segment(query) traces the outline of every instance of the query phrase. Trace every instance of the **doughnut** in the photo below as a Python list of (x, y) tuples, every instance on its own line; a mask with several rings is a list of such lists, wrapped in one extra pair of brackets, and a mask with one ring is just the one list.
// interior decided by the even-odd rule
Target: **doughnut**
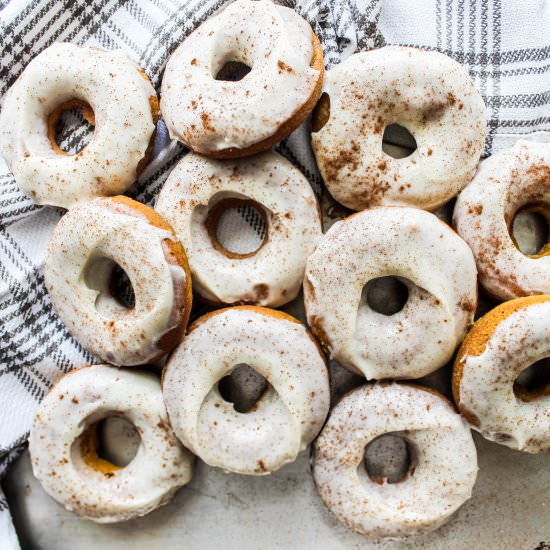
[[(431, 213), (409, 207), (379, 207), (357, 213), (332, 226), (307, 262), (304, 283), (304, 298), (308, 322), (330, 355), (343, 366), (370, 379), (422, 377), (447, 363), (472, 322), (477, 302), (476, 267), (471, 251), (455, 232)], [(368, 283), (385, 276), (394, 276), (408, 288), (408, 299), (402, 309), (392, 315), (382, 314), (372, 308), (367, 299)]]
[[(375, 539), (399, 539), (431, 532), (443, 524), (471, 495), (478, 471), (476, 450), (471, 433), (466, 423), (443, 396), (428, 388), (398, 383), (379, 383), (362, 386), (347, 394), (333, 409), (326, 424), (314, 445), (312, 460), (312, 472), (316, 487), (323, 502), (347, 528)], [(366, 446), (380, 436), (391, 433), (404, 439), (412, 450), (410, 468), (403, 479), (393, 483), (384, 478), (370, 476), (363, 460)]]
[[(106, 365), (95, 365), (77, 369), (62, 377), (51, 389), (39, 406), (30, 431), (29, 446), (33, 471), (47, 493), (71, 512), (99, 523), (119, 522), (142, 516), (167, 503), (179, 488), (189, 482), (192, 476), (193, 456), (180, 445), (169, 425), (158, 378), (146, 372), (123, 370)], [(121, 468), (98, 455), (98, 422), (109, 417), (122, 417), (133, 424), (141, 439), (137, 453), (130, 463)]]
[[(407, 47), (390, 46), (353, 55), (326, 73), (323, 89), (324, 93), (313, 117), (312, 144), (320, 171), (329, 192), (338, 202), (353, 210), (359, 210), (378, 205), (412, 206), (428, 210), (435, 210), (455, 196), (470, 180), (474, 173), (484, 146), (486, 119), (483, 100), (465, 69), (451, 58), (439, 53)], [(397, 159), (382, 150), (384, 129), (394, 124), (404, 127), (415, 137), (417, 148), (409, 157)]]
[[(131, 186), (147, 162), (159, 111), (156, 93), (144, 72), (121, 50), (109, 51), (66, 43), (55, 43), (43, 51), (31, 61), (6, 95), (0, 117), (0, 151), (5, 158), (20, 188), (36, 202), (67, 208), (100, 196), (108, 196), (123, 193)], [(89, 123), (96, 125), (93, 138), (81, 151), (73, 155), (61, 150), (55, 142), (55, 128), (62, 113), (70, 109), (80, 109)]]
[[(174, 228), (180, 240), (185, 243), (193, 279), (194, 290), (203, 300), (215, 304), (245, 303), (277, 307), (294, 299), (301, 289), (306, 259), (314, 250), (322, 235), (319, 207), (314, 193), (309, 183), (297, 168), (277, 153), (269, 151), (245, 160), (212, 160), (193, 153), (188, 154), (173, 170), (158, 197), (155, 208)], [(262, 244), (255, 252), (241, 254), (226, 250), (219, 242), (216, 235), (216, 225), (226, 208), (251, 205), (263, 216), (266, 226), (266, 235)]]
[[(158, 359), (178, 344), (186, 328), (191, 308), (191, 278), (185, 254), (171, 227), (154, 210), (129, 198), (119, 196), (110, 198), (99, 198), (71, 209), (61, 219), (55, 229), (47, 249), (45, 261), (45, 282), (55, 309), (72, 334), (84, 348), (109, 363), (128, 366), (142, 364)], [(135, 305), (127, 309), (116, 300), (112, 289), (112, 275), (117, 265), (122, 268), (130, 280), (135, 296)]]
[(550, 356), (550, 295), (538, 295), (511, 300), (500, 305), (478, 320), (465, 339), (455, 360), (453, 374), (453, 394), (458, 407), (470, 424), (487, 439), (521, 451), (537, 453), (550, 451), (550, 383), (536, 391), (529, 391), (515, 381), (521, 372), (539, 360)]
[[(291, 9), (277, 5), (268, 0), (236, 0), (220, 13), (206, 21), (177, 48), (168, 61), (162, 82), (160, 107), (171, 137), (197, 152), (211, 157), (222, 158), (248, 156), (269, 148), (286, 137), (303, 122), (314, 106), (321, 92), (324, 68), (321, 45), (307, 22)], [(240, 81), (233, 78), (221, 79), (218, 72), (230, 65), (244, 64), (252, 70)]]
[(550, 246), (548, 242), (536, 255), (526, 255), (519, 250), (511, 233), (512, 224), (517, 213), (521, 211), (532, 211), (541, 213), (550, 223), (550, 148), (548, 144), (536, 143), (520, 140), (512, 147), (499, 152), (482, 162), (474, 179), (459, 196), (453, 214), (453, 223), (458, 233), (469, 245), (475, 256), (481, 283), (486, 291), (496, 299), (505, 300), (531, 295), (550, 293)]
[[(292, 462), (319, 432), (328, 413), (330, 398), (328, 372), (323, 354), (303, 324), (285, 313), (255, 306), (240, 306), (215, 311), (200, 318), (192, 325), (183, 341), (170, 357), (163, 373), (163, 396), (174, 431), (183, 444), (209, 465), (240, 474), (259, 475), (272, 473), (288, 462)], [(233, 405), (221, 396), (217, 383), (241, 364), (249, 364), (268, 381), (267, 388), (257, 403), (247, 413), (237, 412)]]

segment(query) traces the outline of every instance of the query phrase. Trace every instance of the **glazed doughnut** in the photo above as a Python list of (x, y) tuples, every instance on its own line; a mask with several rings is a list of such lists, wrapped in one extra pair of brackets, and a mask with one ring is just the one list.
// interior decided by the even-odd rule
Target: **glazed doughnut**
[[(304, 283), (304, 299), (309, 324), (333, 358), (344, 366), (370, 379), (421, 377), (444, 365), (449, 360), (472, 322), (477, 302), (476, 269), (471, 251), (455, 232), (434, 215), (418, 209), (402, 207), (379, 207), (355, 214), (331, 227), (312, 256), (307, 261)], [(392, 315), (381, 314), (370, 307), (364, 287), (373, 279), (393, 275), (408, 287), (408, 299), (402, 310)]]
[[(83, 347), (110, 363), (120, 365), (136, 365), (153, 361), (166, 353), (178, 344), (185, 330), (191, 307), (191, 278), (185, 254), (171, 227), (153, 210), (131, 199), (120, 196), (109, 198), (100, 198), (73, 208), (62, 218), (55, 229), (47, 250), (45, 262), (45, 282), (58, 315)], [(117, 263), (130, 278), (135, 297), (135, 306), (128, 309), (118, 302), (111, 291), (111, 278)]]
[(516, 380), (522, 371), (539, 360), (550, 356), (550, 296), (542, 295), (516, 299), (500, 305), (478, 320), (463, 342), (455, 361), (453, 375), (453, 390), (455, 401), (462, 413), (475, 429), (488, 439), (515, 449), (531, 453), (550, 452), (550, 383), (537, 392), (529, 392), (517, 384)]
[[(393, 383), (387, 384), (365, 385), (347, 394), (333, 409), (326, 424), (314, 445), (312, 468), (314, 481), (323, 502), (345, 526), (363, 535), (378, 539), (396, 539), (428, 533), (442, 525), (470, 497), (477, 473), (477, 460), (476, 449), (468, 426), (443, 396), (432, 390), (410, 385)], [(404, 438), (412, 448), (413, 461), (406, 478), (392, 484), (383, 478), (371, 478), (363, 462), (365, 447), (378, 437), (390, 433)]]
[[(114, 523), (145, 515), (170, 500), (178, 488), (188, 483), (192, 476), (193, 456), (180, 445), (168, 423), (159, 382), (156, 376), (143, 372), (123, 370), (105, 365), (94, 365), (72, 371), (57, 382), (41, 403), (31, 428), (29, 439), (29, 447), (34, 474), (48, 494), (70, 511), (98, 523)], [(122, 417), (133, 424), (140, 436), (140, 443), (137, 453), (130, 463), (122, 468), (97, 455), (97, 423), (108, 417)]]
[[(161, 110), (171, 137), (177, 139), (196, 152), (219, 158), (247, 156), (265, 150), (286, 137), (304, 121), (320, 95), (323, 77), (323, 58), (321, 46), (308, 23), (291, 9), (277, 5), (268, 0), (237, 0), (215, 16), (207, 20), (178, 47), (167, 63), (161, 88)], [(239, 81), (216, 80), (217, 73), (228, 63), (243, 63), (252, 70)]]
[[(6, 95), (0, 119), (0, 149), (22, 190), (36, 202), (68, 208), (75, 204), (100, 196), (115, 195), (125, 192), (132, 184), (147, 160), (158, 114), (158, 102), (155, 90), (141, 69), (122, 50), (108, 51), (65, 43), (56, 43), (46, 49), (33, 59)], [(95, 126), (94, 136), (88, 145), (75, 155), (68, 154), (60, 149), (55, 142), (55, 127), (63, 111), (74, 108), (81, 109), (86, 119)]]
[[(300, 291), (307, 257), (313, 252), (322, 235), (319, 209), (315, 195), (309, 183), (297, 168), (277, 153), (271, 151), (243, 160), (211, 160), (191, 152), (175, 167), (160, 193), (155, 209), (172, 224), (180, 240), (186, 244), (195, 291), (206, 301), (218, 304), (251, 303), (257, 305), (279, 306), (294, 299)], [(233, 253), (223, 248), (216, 238), (216, 223), (227, 208), (251, 203), (263, 215), (266, 226), (266, 237), (258, 250), (245, 254)]]
[(519, 140), (513, 147), (499, 152), (482, 162), (474, 179), (459, 196), (453, 214), (453, 223), (457, 231), (469, 245), (475, 256), (481, 284), (495, 298), (507, 300), (528, 295), (550, 293), (550, 246), (548, 242), (537, 254), (530, 256), (522, 253), (517, 247), (511, 234), (512, 224), (517, 213), (522, 210), (539, 212), (550, 222), (550, 144), (540, 144)]
[[(413, 48), (392, 46), (355, 54), (326, 73), (322, 100), (314, 114), (312, 144), (321, 174), (331, 195), (348, 208), (359, 210), (378, 205), (414, 206), (422, 209), (435, 210), (456, 195), (471, 180), (483, 149), (486, 130), (485, 107), (481, 96), (465, 69), (459, 64), (443, 54)], [(396, 159), (382, 151), (382, 140), (385, 128), (393, 124), (406, 127), (415, 139), (418, 148), (407, 158)]]
[[(273, 310), (251, 306), (242, 306), (215, 311), (202, 317), (193, 324), (184, 340), (170, 357), (163, 375), (163, 395), (174, 430), (180, 440), (206, 463), (234, 473), (255, 475), (270, 474), (292, 460), (308, 445), (319, 432), (328, 413), (330, 398), (328, 373), (323, 354), (303, 324), (286, 314)], [(251, 411), (244, 413), (237, 412), (231, 403), (222, 398), (217, 383), (241, 364), (249, 364), (268, 381), (269, 386)]]

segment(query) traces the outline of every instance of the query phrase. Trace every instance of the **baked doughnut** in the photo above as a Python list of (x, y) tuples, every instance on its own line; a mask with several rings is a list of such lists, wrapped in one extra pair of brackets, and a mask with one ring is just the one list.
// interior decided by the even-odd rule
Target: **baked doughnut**
[[(442, 525), (471, 495), (478, 471), (476, 450), (471, 433), (466, 423), (443, 396), (432, 390), (412, 385), (392, 383), (362, 386), (347, 394), (333, 409), (326, 424), (314, 445), (312, 468), (314, 481), (323, 502), (345, 526), (363, 535), (379, 539), (396, 539), (428, 533)], [(412, 458), (409, 471), (403, 479), (393, 484), (384, 478), (370, 476), (363, 460), (366, 446), (380, 436), (391, 433), (406, 440), (412, 451)]]
[[(67, 43), (56, 43), (46, 49), (33, 59), (6, 95), (0, 119), (0, 148), (21, 189), (39, 204), (47, 204), (68, 208), (75, 204), (101, 196), (121, 194), (130, 187), (146, 162), (158, 114), (158, 102), (155, 90), (142, 70), (122, 50), (106, 51), (91, 47), (82, 47)], [(86, 119), (96, 127), (90, 143), (75, 155), (68, 154), (59, 148), (55, 141), (55, 127), (63, 111), (74, 108), (81, 109)]]
[[(377, 205), (401, 205), (435, 210), (456, 195), (471, 180), (483, 149), (486, 130), (485, 107), (481, 96), (465, 69), (451, 58), (439, 53), (412, 48), (391, 46), (352, 55), (325, 75), (322, 100), (314, 113), (312, 143), (319, 168), (328, 190), (336, 200), (351, 209), (359, 210)], [(393, 124), (404, 126), (413, 136), (418, 147), (408, 158), (395, 159), (382, 150), (384, 129)]]
[[(194, 323), (183, 341), (170, 357), (163, 373), (163, 396), (174, 430), (180, 440), (206, 463), (234, 473), (255, 475), (270, 474), (294, 459), (317, 435), (327, 416), (330, 400), (328, 372), (322, 352), (303, 324), (286, 314), (273, 310), (251, 306), (241, 306), (214, 311), (202, 317)], [(236, 412), (234, 405), (222, 398), (217, 383), (241, 364), (249, 364), (268, 381), (268, 386), (258, 402), (248, 413)]]
[[(153, 210), (129, 198), (120, 196), (109, 198), (100, 198), (73, 208), (62, 218), (55, 229), (47, 250), (45, 262), (45, 282), (56, 311), (76, 339), (88, 350), (110, 363), (118, 365), (136, 365), (153, 361), (169, 351), (178, 344), (185, 330), (191, 307), (191, 278), (185, 254), (171, 227)], [(117, 301), (112, 292), (112, 274), (118, 264), (129, 277), (135, 296), (135, 306), (127, 309)]]
[(511, 234), (512, 224), (517, 213), (523, 210), (539, 212), (550, 222), (550, 145), (519, 140), (513, 147), (499, 152), (482, 162), (474, 179), (459, 196), (453, 214), (453, 223), (457, 231), (470, 247), (476, 259), (481, 285), (495, 298), (507, 300), (528, 295), (550, 293), (550, 246), (548, 242), (537, 254), (530, 256), (522, 253), (517, 247)]
[[(180, 445), (169, 425), (159, 382), (156, 376), (143, 372), (123, 370), (105, 365), (96, 365), (77, 369), (62, 377), (41, 402), (30, 431), (29, 447), (34, 474), (48, 494), (70, 511), (99, 523), (114, 523), (145, 515), (170, 500), (178, 488), (188, 483), (192, 476), (193, 456)], [(140, 436), (139, 449), (131, 462), (122, 468), (99, 456), (97, 449), (97, 428), (99, 421), (109, 417), (122, 417), (133, 424)]]
[[(195, 292), (208, 302), (220, 304), (249, 303), (259, 305), (279, 306), (294, 299), (300, 291), (307, 257), (313, 252), (322, 235), (319, 208), (312, 188), (301, 172), (282, 156), (271, 151), (243, 160), (211, 160), (191, 152), (174, 168), (158, 197), (155, 209), (172, 224), (180, 240), (186, 244)], [(252, 204), (263, 216), (266, 226), (266, 235), (261, 246), (254, 252), (243, 254), (228, 251), (216, 239), (216, 224), (227, 208)]]
[(462, 413), (472, 426), (486, 438), (514, 449), (534, 453), (550, 451), (550, 384), (535, 392), (529, 392), (515, 381), (522, 371), (539, 360), (550, 356), (550, 295), (541, 295), (516, 299), (500, 305), (478, 320), (463, 342), (455, 361), (453, 375), (453, 390), (455, 401)]
[[(312, 256), (307, 261), (304, 283), (304, 296), (308, 322), (331, 356), (344, 366), (370, 379), (399, 378), (419, 378), (444, 365), (449, 360), (472, 322), (477, 302), (476, 269), (471, 251), (455, 232), (434, 215), (414, 208), (398, 207), (379, 207), (355, 214), (331, 227)], [(402, 310), (387, 316), (373, 309), (368, 302), (368, 284), (379, 277), (394, 276), (407, 286), (408, 298)]]
[[(222, 11), (202, 24), (173, 53), (166, 66), (161, 89), (161, 110), (171, 136), (197, 152), (213, 157), (222, 158), (247, 156), (265, 150), (286, 137), (303, 122), (316, 103), (321, 91), (324, 70), (322, 50), (319, 41), (306, 21), (291, 9), (277, 5), (268, 0), (237, 0)], [(241, 80), (221, 79), (218, 72), (227, 65), (240, 63), (252, 68)]]

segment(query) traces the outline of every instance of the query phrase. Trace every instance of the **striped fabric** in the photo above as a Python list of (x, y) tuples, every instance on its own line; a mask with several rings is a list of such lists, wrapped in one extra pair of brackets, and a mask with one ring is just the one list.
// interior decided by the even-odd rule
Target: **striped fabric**
[[(327, 68), (355, 52), (388, 44), (412, 45), (442, 51), (465, 65), (481, 91), (488, 107), (489, 125), (485, 156), (525, 136), (538, 141), (550, 141), (550, 3), (546, 0), (421, 0), (283, 0), (284, 4), (295, 9), (310, 22), (324, 47)], [(4, 162), (0, 161), (0, 477), (25, 443), (36, 407), (54, 381), (75, 366), (96, 361), (69, 334), (53, 311), (43, 281), (44, 248), (62, 210), (38, 206), (20, 192)], [(224, 6), (226, 0), (0, 0), (0, 99), (33, 57), (56, 40), (111, 48), (124, 48), (145, 70), (158, 90), (164, 65), (171, 52), (202, 21)], [(151, 205), (169, 172), (185, 152), (184, 147), (168, 140), (165, 128), (160, 121), (154, 159), (130, 192), (130, 196)], [(321, 182), (310, 151), (307, 127), (302, 127), (277, 147), (279, 151), (300, 168), (320, 193)], [(0, 548), (18, 547), (6, 503), (0, 491)], [(87, 137), (87, 130), (75, 116), (62, 140), (64, 146), (77, 150)], [(229, 220), (229, 230), (240, 225)], [(240, 212), (245, 219), (251, 212)]]

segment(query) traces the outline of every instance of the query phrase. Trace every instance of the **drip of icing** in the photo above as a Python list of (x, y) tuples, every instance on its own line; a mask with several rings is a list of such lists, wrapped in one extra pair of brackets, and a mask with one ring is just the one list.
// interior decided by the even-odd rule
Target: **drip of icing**
[[(163, 353), (158, 344), (162, 336), (182, 322), (179, 316), (173, 312), (182, 306), (176, 302), (175, 288), (186, 285), (185, 269), (167, 262), (163, 245), (164, 240), (175, 240), (171, 232), (151, 225), (143, 215), (126, 206), (109, 199), (98, 199), (92, 202), (72, 209), (62, 218), (53, 235), (49, 245), (45, 262), (45, 282), (56, 310), (73, 335), (87, 349), (114, 364), (126, 365), (143, 364)], [(104, 289), (95, 284), (93, 263), (102, 258), (106, 258), (119, 264), (129, 276), (135, 295), (136, 306), (128, 311), (113, 305), (114, 299), (104, 295), (102, 307), (97, 307)]]
[[(468, 326), (472, 323), (477, 300), (476, 269), (472, 254), (465, 242), (434, 215), (418, 209), (399, 207), (379, 207), (356, 214), (332, 226), (307, 262), (304, 286), (304, 296), (308, 322), (330, 350), (332, 357), (345, 366), (371, 379), (396, 378), (417, 378), (428, 374), (446, 363), (462, 339)], [(385, 276), (397, 276), (408, 280), (409, 298), (404, 308), (394, 315), (386, 316), (376, 312), (361, 300), (363, 288), (370, 280)]]
[[(219, 311), (205, 317), (198, 322), (171, 356), (165, 370), (163, 384), (164, 399), (175, 431), (182, 442), (209, 465), (244, 474), (264, 474), (273, 472), (286, 463), (294, 460), (299, 451), (303, 450), (319, 432), (328, 412), (330, 397), (327, 367), (315, 343), (301, 323), (278, 316), (278, 312), (252, 307), (238, 307)], [(216, 384), (238, 364), (249, 364), (268, 381), (271, 387), (259, 401), (252, 412), (242, 414), (235, 411), (232, 404), (223, 400)]]

